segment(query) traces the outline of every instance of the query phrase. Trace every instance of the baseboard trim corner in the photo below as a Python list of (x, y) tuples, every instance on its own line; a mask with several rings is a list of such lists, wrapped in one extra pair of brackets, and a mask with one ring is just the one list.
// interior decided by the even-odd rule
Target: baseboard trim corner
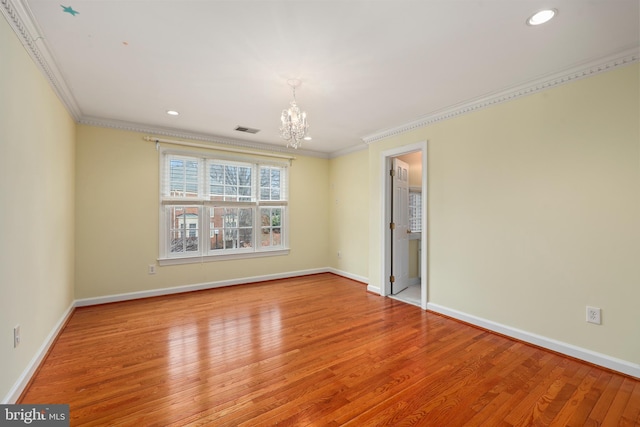
[(72, 302), (52, 329), (23, 372), (8, 393), (3, 399), (1, 403), (4, 404), (15, 404), (29, 383), (32, 377), (46, 356), (50, 348), (53, 344), (71, 315), (75, 307), (74, 303)]
[(358, 275), (347, 272), (333, 268), (329, 267), (331, 268), (327, 268), (327, 272), (329, 272), (337, 275), (343, 277), (356, 281), (366, 284), (368, 284), (368, 278)]
[(373, 286), (369, 284), (368, 286), (367, 284), (367, 292), (379, 295), (381, 295), (381, 291), (380, 287), (376, 286)]

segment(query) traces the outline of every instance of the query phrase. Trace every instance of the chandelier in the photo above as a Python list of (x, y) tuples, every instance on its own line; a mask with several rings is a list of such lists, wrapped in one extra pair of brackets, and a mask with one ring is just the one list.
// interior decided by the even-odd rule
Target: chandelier
[(295, 93), (296, 88), (302, 83), (298, 80), (292, 79), (287, 81), (288, 85), (292, 87), (293, 91), (293, 101), (290, 102), (290, 107), (282, 111), (281, 119), (280, 134), (282, 138), (288, 142), (286, 147), (292, 147), (296, 149), (301, 146), (303, 139), (307, 139), (308, 124), (307, 119), (306, 112), (301, 112), (296, 102)]

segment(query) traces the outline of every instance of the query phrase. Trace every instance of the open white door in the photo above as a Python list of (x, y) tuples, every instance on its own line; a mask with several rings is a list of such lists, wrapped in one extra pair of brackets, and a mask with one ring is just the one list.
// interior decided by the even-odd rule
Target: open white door
[[(392, 245), (405, 250), (408, 254), (409, 250), (408, 218), (409, 210), (408, 202), (402, 203), (396, 198), (398, 205), (396, 212), (400, 209), (406, 209), (406, 226), (403, 233), (399, 233), (398, 227), (392, 232), (390, 225), (393, 221), (392, 210), (394, 206), (392, 194), (396, 189), (396, 185), (390, 177), (388, 172), (392, 169), (397, 172), (397, 166), (393, 159), (414, 152), (421, 152), (421, 171), (422, 207), (420, 251), (419, 267), (420, 275), (420, 305), (422, 309), (427, 309), (428, 293), (428, 218), (428, 184), (427, 161), (428, 141), (423, 141), (387, 150), (380, 152), (380, 186), (383, 190), (380, 206), (381, 210), (380, 233), (382, 237), (382, 243), (379, 247), (381, 261), (380, 265), (379, 288), (368, 284), (367, 289), (382, 296), (389, 296), (398, 293), (400, 288), (396, 285), (393, 290), (389, 279), (393, 275), (392, 270), (398, 275), (398, 269), (404, 268), (408, 277), (410, 270), (407, 256), (392, 252)], [(409, 190), (407, 177), (407, 186), (404, 191), (404, 197), (408, 198)], [(403, 256), (406, 261), (406, 265), (402, 260)]]
[(391, 230), (391, 240), (392, 244), (391, 251), (392, 256), (391, 275), (391, 294), (396, 294), (408, 287), (409, 283), (409, 235), (410, 231), (409, 224), (409, 173), (408, 164), (394, 157), (393, 162), (391, 203), (392, 205), (391, 217), (392, 221)]

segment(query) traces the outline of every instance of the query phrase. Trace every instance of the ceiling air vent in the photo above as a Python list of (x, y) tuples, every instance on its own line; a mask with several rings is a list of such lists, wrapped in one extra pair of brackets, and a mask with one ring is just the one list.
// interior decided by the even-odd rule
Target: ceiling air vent
[(258, 133), (261, 130), (257, 129), (240, 126), (238, 126), (234, 129), (237, 131), (254, 134)]

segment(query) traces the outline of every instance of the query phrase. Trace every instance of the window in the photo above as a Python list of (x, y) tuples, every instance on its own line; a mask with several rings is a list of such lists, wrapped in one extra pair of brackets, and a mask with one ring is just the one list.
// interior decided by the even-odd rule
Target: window
[(288, 193), (287, 188), (288, 164), (241, 158), (219, 158), (199, 153), (193, 155), (167, 150), (161, 152), (160, 243), (160, 262), (171, 263), (222, 259), (280, 254), (287, 251), (287, 220)]
[(409, 191), (409, 227), (412, 232), (421, 232), (422, 212), (422, 196), (421, 191), (413, 189)]

